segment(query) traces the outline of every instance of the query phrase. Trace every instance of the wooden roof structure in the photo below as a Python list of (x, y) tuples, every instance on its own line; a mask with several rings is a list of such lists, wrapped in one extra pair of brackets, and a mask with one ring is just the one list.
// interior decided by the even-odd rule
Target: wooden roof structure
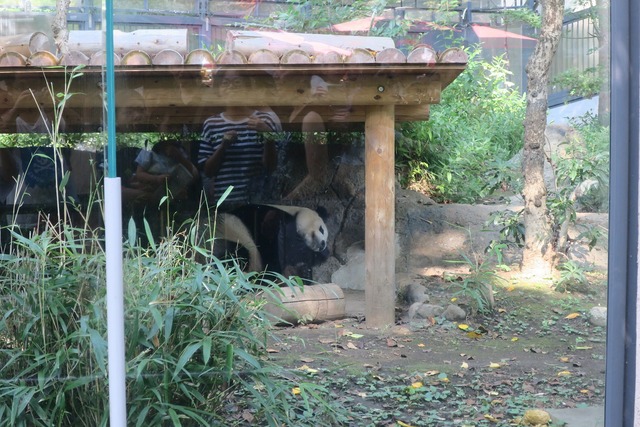
[[(180, 130), (185, 124), (198, 129), (213, 112), (228, 105), (270, 107), (281, 117), (288, 117), (292, 109), (309, 105), (320, 112), (337, 107), (348, 108), (348, 113), (341, 123), (327, 123), (327, 127), (339, 129), (365, 125), (365, 170), (366, 320), (369, 327), (383, 327), (394, 323), (395, 279), (395, 216), (394, 127), (396, 121), (427, 120), (430, 104), (439, 103), (441, 92), (465, 69), (468, 59), (464, 50), (452, 49), (439, 53), (427, 46), (418, 46), (406, 54), (395, 48), (391, 39), (371, 37), (326, 36), (279, 33), (231, 32), (226, 51), (216, 57), (204, 50), (185, 51), (186, 43), (170, 30), (157, 30), (155, 37), (140, 33), (123, 34), (116, 38), (116, 99), (116, 108), (141, 108), (132, 91), (143, 92), (145, 106), (149, 113), (144, 116), (122, 115), (116, 124), (117, 131), (154, 130), (161, 122), (164, 130)], [(72, 81), (71, 90), (75, 95), (67, 102), (64, 119), (67, 131), (98, 131), (103, 125), (104, 89), (102, 67), (104, 55), (91, 40), (95, 35), (72, 33), (71, 40), (79, 40), (67, 57), (59, 58), (44, 48), (48, 45), (39, 33), (0, 42), (0, 82), (7, 82), (6, 87), (31, 88), (34, 92), (48, 84), (61, 92), (70, 67), (85, 63), (81, 76)], [(220, 76), (231, 73), (251, 82), (245, 94), (228, 99), (218, 95)], [(0, 113), (14, 107), (24, 110), (34, 109), (36, 104), (16, 106), (9, 89), (0, 98)], [(314, 82), (325, 86), (326, 91), (319, 97), (314, 90)], [(12, 124), (0, 122), (0, 132), (12, 132)], [(83, 43), (92, 47), (82, 51)], [(296, 125), (283, 120), (283, 124)]]

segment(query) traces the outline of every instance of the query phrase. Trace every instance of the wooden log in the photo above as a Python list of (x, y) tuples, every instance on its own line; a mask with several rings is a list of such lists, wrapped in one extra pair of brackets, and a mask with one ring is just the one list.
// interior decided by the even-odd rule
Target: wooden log
[(51, 43), (49, 37), (45, 34), (41, 32), (33, 32), (35, 33), (21, 34), (17, 35), (0, 37), (0, 54), (11, 51), (19, 53), (27, 58), (34, 53), (40, 51), (51, 51)]
[(438, 62), (445, 63), (461, 63), (466, 64), (468, 61), (468, 55), (463, 49), (459, 48), (449, 48), (444, 51), (440, 54), (438, 58)]
[(274, 302), (272, 299), (265, 307), (266, 311), (285, 322), (296, 324), (302, 320), (306, 322), (319, 322), (340, 319), (345, 317), (346, 307), (344, 294), (341, 288), (337, 285), (333, 283), (327, 283), (325, 284), (316, 284), (302, 287), (302, 289), (285, 287), (280, 289), (283, 295), (277, 295), (278, 299)]
[(416, 63), (435, 64), (437, 61), (437, 55), (435, 51), (431, 48), (427, 46), (419, 46), (414, 49), (408, 54), (407, 59), (407, 63)]
[(31, 55), (27, 61), (27, 65), (39, 67), (53, 66), (58, 64), (58, 58), (52, 53), (48, 51), (40, 51)]
[(389, 37), (378, 37), (314, 34), (258, 31), (240, 31), (232, 30), (227, 32), (226, 49), (239, 51), (248, 57), (252, 52), (262, 49), (267, 49), (280, 56), (293, 49), (300, 49), (312, 55), (317, 55), (332, 51), (344, 55), (349, 55), (352, 49), (361, 48), (372, 50), (376, 52), (395, 46), (393, 39)]
[(375, 57), (373, 52), (369, 50), (361, 48), (354, 48), (349, 55), (345, 55), (345, 63), (352, 63), (350, 64), (357, 63), (359, 64), (364, 63), (376, 63)]
[(365, 293), (365, 314), (367, 326), (373, 328), (385, 328), (395, 324), (395, 226), (394, 117), (394, 105), (386, 106), (371, 106), (367, 108), (365, 126)]
[(10, 52), (5, 52), (0, 55), (0, 67), (24, 66), (26, 65), (27, 61), (27, 57), (17, 52), (8, 51)]
[(251, 54), (248, 59), (248, 63), (255, 64), (280, 64), (280, 57), (274, 53), (266, 49), (261, 49)]
[(121, 65), (134, 65), (132, 66), (141, 65), (151, 65), (152, 61), (149, 55), (145, 52), (136, 50), (137, 51), (131, 51), (125, 54), (122, 59)]
[(73, 66), (81, 65), (85, 65), (89, 64), (90, 60), (88, 56), (81, 52), (77, 51), (70, 51), (69, 53), (61, 58), (59, 62), (60, 65)]
[[(106, 55), (104, 51), (99, 51), (92, 54), (89, 60), (89, 65), (102, 66), (106, 65)], [(117, 66), (121, 64), (122, 59), (119, 54), (114, 53), (114, 65)]]
[(375, 61), (378, 63), (406, 63), (406, 57), (403, 52), (396, 48), (389, 48), (379, 52), (375, 56)]
[(176, 65), (183, 64), (184, 60), (183, 56), (179, 52), (172, 49), (164, 49), (156, 54), (153, 58), (152, 63), (155, 65)]
[[(144, 29), (131, 32), (114, 31), (114, 52), (122, 56), (131, 51), (136, 50), (143, 51), (152, 56), (165, 49), (172, 49), (184, 56), (188, 51), (188, 29)], [(81, 51), (90, 56), (94, 53), (104, 49), (104, 44), (102, 31), (87, 31), (75, 30), (69, 32), (69, 49)]]
[(185, 59), (185, 64), (196, 65), (211, 65), (216, 64), (213, 55), (208, 51), (204, 49), (197, 49), (190, 52)]
[(302, 50), (298, 49), (293, 49), (282, 56), (282, 64), (308, 64), (312, 63), (312, 59), (308, 53)]

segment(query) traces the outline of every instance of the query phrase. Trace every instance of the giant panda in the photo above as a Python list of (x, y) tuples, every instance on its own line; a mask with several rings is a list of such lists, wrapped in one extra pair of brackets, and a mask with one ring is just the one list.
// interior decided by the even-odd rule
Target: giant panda
[[(266, 270), (287, 276), (298, 276), (304, 279), (312, 279), (311, 268), (327, 259), (329, 255), (328, 244), (328, 229), (323, 218), (327, 214), (322, 208), (317, 211), (305, 207), (268, 204), (249, 204), (220, 215), (216, 227), (216, 236), (218, 248), (223, 247), (227, 254), (231, 252), (237, 256), (245, 254), (248, 259), (246, 269), (250, 271)], [(213, 253), (220, 257), (220, 249)]]

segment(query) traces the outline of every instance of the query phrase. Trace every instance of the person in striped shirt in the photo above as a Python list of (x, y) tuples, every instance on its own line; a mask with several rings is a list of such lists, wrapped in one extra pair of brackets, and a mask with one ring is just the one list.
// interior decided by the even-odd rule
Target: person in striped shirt
[[(277, 157), (275, 141), (265, 136), (269, 133), (282, 131), (281, 122), (275, 113), (267, 108), (261, 109), (239, 106), (228, 106), (224, 111), (205, 120), (198, 152), (198, 164), (202, 174), (202, 182), (205, 193), (211, 204), (215, 204), (230, 185), (233, 189), (222, 206), (229, 208), (255, 200), (256, 195), (252, 193), (252, 189), (264, 173), (275, 170)], [(219, 88), (220, 95), (229, 99), (244, 96), (251, 91), (250, 77), (227, 74), (221, 77)]]

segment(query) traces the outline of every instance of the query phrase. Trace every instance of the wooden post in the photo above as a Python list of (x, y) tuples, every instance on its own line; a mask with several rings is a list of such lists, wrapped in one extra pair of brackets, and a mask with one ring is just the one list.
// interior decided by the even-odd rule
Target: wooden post
[(395, 320), (395, 215), (394, 105), (367, 107), (365, 121), (365, 204), (365, 313), (367, 326), (373, 328), (381, 328), (393, 325)]

